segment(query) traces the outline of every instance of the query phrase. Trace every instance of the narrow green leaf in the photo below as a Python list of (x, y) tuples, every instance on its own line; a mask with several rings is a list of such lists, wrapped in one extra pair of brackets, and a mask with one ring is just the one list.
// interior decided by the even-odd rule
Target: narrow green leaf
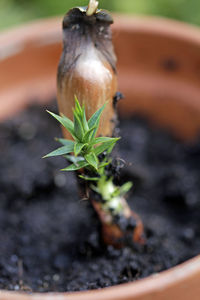
[(95, 112), (89, 120), (88, 122), (89, 128), (91, 128), (96, 125), (97, 125), (101, 115), (106, 106), (106, 102), (99, 110)]
[(84, 130), (86, 133), (89, 129), (88, 123), (86, 119), (85, 108), (85, 107), (83, 104), (82, 111), (82, 121)]
[(83, 168), (89, 165), (88, 162), (84, 161), (83, 162), (79, 162), (77, 165), (73, 164), (72, 164), (66, 168), (65, 168), (60, 171), (75, 171)]
[(58, 156), (70, 153), (71, 152), (73, 152), (74, 148), (74, 143), (70, 144), (66, 146), (61, 147), (54, 151), (50, 153), (43, 157), (44, 158), (52, 157), (54, 156)]
[(94, 131), (91, 135), (91, 138), (94, 138), (96, 135), (99, 127), (100, 119), (102, 113), (105, 108), (107, 103), (105, 103), (96, 113), (95, 112), (89, 121), (88, 122), (90, 128), (90, 126), (89, 122), (91, 121), (91, 125), (93, 122), (96, 126), (96, 129)]
[(72, 121), (65, 116), (64, 115), (60, 116), (51, 112), (47, 110), (48, 113), (52, 116), (67, 129), (73, 137), (75, 136), (74, 133), (74, 125)]
[(83, 138), (83, 142), (85, 143), (89, 143), (91, 138), (91, 135), (93, 135), (94, 131), (97, 127), (98, 126), (94, 126), (88, 130), (85, 134)]
[(112, 143), (108, 148), (107, 151), (107, 155), (109, 155), (112, 151), (115, 146), (116, 142)]
[(116, 197), (120, 196), (120, 188), (119, 187), (115, 187), (115, 190), (114, 191), (111, 195), (111, 197)]
[(81, 151), (85, 145), (84, 143), (75, 143), (74, 146), (74, 153), (76, 157)]
[(90, 165), (96, 169), (97, 171), (98, 167), (98, 162), (99, 164), (97, 156), (96, 157), (95, 153), (91, 153), (84, 156), (85, 159), (89, 164)]
[(133, 184), (132, 182), (128, 182), (124, 184), (119, 188), (120, 191), (120, 195), (124, 195), (132, 188)]
[(101, 168), (103, 168), (111, 163), (111, 161), (107, 162), (106, 162), (99, 164), (99, 168), (98, 166), (99, 170)]
[(73, 111), (74, 117), (74, 131), (75, 135), (78, 139), (81, 142), (83, 138), (84, 134), (84, 131), (82, 126), (81, 121), (76, 111), (75, 110)]
[(90, 186), (92, 190), (96, 192), (96, 193), (100, 193), (99, 189), (94, 185), (92, 183)]
[(84, 133), (88, 131), (89, 129), (88, 123), (87, 123), (85, 111), (85, 107), (84, 105), (81, 107), (79, 102), (76, 96), (75, 97), (75, 110), (77, 114), (78, 115), (82, 125), (84, 132)]
[(97, 177), (91, 177), (87, 176), (79, 175), (80, 178), (85, 180), (88, 181), (97, 181), (100, 179)]
[(78, 114), (80, 117), (82, 114), (82, 109), (79, 102), (77, 97), (75, 95), (75, 110)]
[(62, 144), (64, 146), (70, 145), (74, 145), (74, 141), (69, 140), (62, 138), (55, 138), (55, 140)]
[(114, 145), (115, 147), (116, 141), (110, 141), (108, 142), (103, 143), (99, 146), (98, 146), (94, 149), (94, 153), (98, 156), (99, 155), (105, 151), (106, 151), (112, 147), (113, 149)]
[(102, 143), (113, 142), (117, 143), (116, 142), (121, 138), (117, 138), (103, 137), (99, 137), (97, 138), (96, 138), (89, 144), (94, 145)]
[(76, 157), (72, 155), (65, 155), (64, 157), (70, 162), (71, 162), (76, 165), (80, 162), (81, 162), (85, 161), (83, 157), (78, 156)]

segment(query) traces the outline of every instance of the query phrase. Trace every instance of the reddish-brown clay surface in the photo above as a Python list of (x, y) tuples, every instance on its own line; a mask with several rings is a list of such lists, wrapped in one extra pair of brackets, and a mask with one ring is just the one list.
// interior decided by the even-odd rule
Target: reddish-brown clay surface
[[(172, 21), (147, 18), (135, 19), (116, 16), (116, 24), (113, 26), (115, 45), (119, 60), (118, 66), (120, 90), (126, 95), (126, 101), (122, 101), (120, 107), (122, 113), (129, 114), (135, 112), (139, 112), (163, 126), (173, 130), (175, 134), (187, 139), (194, 138), (200, 129), (200, 31), (196, 28)], [(34, 99), (38, 99), (38, 102), (45, 102), (56, 95), (56, 70), (61, 50), (61, 19), (52, 19), (25, 26), (0, 35), (0, 119), (4, 119), (14, 114)], [(97, 291), (69, 294), (57, 294), (29, 295), (12, 292), (0, 291), (0, 300), (66, 300), (150, 300), (175, 300), (179, 298), (183, 300), (200, 300), (200, 258), (197, 257), (188, 262), (170, 270), (132, 284), (127, 284)]]

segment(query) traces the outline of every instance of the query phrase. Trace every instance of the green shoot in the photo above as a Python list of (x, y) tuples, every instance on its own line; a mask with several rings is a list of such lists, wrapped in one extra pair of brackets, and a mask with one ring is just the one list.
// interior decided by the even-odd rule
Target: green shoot
[(55, 119), (63, 125), (66, 130), (68, 130), (74, 139), (74, 141), (69, 140), (65, 139), (57, 139), (63, 146), (43, 157), (45, 158), (62, 155), (66, 155), (73, 152), (72, 158), (73, 156), (73, 164), (69, 167), (62, 170), (66, 171), (77, 170), (78, 165), (76, 162), (76, 158), (81, 159), (80, 169), (83, 165), (89, 167), (98, 171), (101, 166), (98, 156), (102, 153), (108, 150), (112, 147), (114, 147), (119, 138), (101, 137), (96, 138), (96, 134), (99, 126), (100, 118), (102, 113), (105, 108), (105, 105), (101, 107), (98, 111), (94, 113), (92, 117), (87, 122), (86, 118), (84, 105), (81, 107), (76, 97), (75, 99), (75, 107), (73, 110), (73, 114), (74, 120), (73, 122), (65, 116), (60, 116), (48, 111)]
[[(57, 115), (48, 111), (53, 116), (72, 136), (73, 140), (61, 139), (56, 139), (63, 146), (43, 157), (46, 158), (57, 156), (64, 156), (71, 164), (61, 171), (76, 171), (82, 169), (86, 170), (78, 177), (86, 181), (91, 182), (90, 188), (97, 193), (101, 195), (104, 203), (102, 206), (106, 211), (112, 211), (112, 213), (117, 214), (124, 208), (121, 202), (121, 198), (129, 191), (132, 186), (130, 182), (126, 183), (120, 187), (115, 186), (113, 182), (113, 178), (106, 175), (106, 167), (111, 164), (112, 160), (110, 153), (120, 138), (102, 137), (96, 137), (99, 126), (101, 116), (106, 106), (105, 103), (98, 111), (97, 110), (87, 122), (84, 104), (82, 107), (75, 96), (75, 106), (73, 110), (73, 122), (64, 115)], [(99, 157), (104, 153), (104, 158)]]

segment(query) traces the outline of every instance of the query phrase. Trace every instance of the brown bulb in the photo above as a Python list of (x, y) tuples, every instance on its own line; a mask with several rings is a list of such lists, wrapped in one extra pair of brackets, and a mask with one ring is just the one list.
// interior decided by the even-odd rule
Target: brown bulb
[[(107, 102), (106, 107), (101, 118), (98, 135), (103, 136), (112, 136), (113, 130), (115, 126), (115, 111), (113, 105), (113, 99), (117, 91), (116, 58), (112, 43), (112, 39), (110, 26), (113, 22), (111, 17), (106, 11), (98, 10), (93, 16), (86, 16), (86, 8), (74, 8), (67, 13), (63, 21), (63, 50), (58, 69), (58, 75), (57, 86), (58, 94), (57, 94), (60, 113), (62, 113), (71, 119), (73, 118), (72, 111), (72, 106), (73, 108), (75, 95), (81, 104), (85, 104), (87, 119)], [(65, 138), (70, 138), (69, 132), (64, 131)]]

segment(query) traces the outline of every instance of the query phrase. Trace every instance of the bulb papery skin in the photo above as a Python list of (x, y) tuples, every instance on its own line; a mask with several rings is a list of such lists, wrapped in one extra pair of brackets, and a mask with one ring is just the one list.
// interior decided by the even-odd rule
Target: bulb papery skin
[[(87, 119), (107, 102), (106, 107), (102, 115), (98, 132), (98, 135), (105, 136), (112, 136), (113, 130), (115, 126), (115, 111), (113, 105), (113, 99), (117, 91), (117, 79), (115, 66), (116, 62), (116, 57), (114, 53), (111, 36), (111, 32), (110, 28), (111, 20), (106, 16), (105, 21), (100, 11), (93, 16), (88, 16), (82, 11), (77, 8), (71, 11), (65, 16), (63, 24), (63, 43), (64, 41), (63, 51), (58, 70), (57, 94), (59, 107), (60, 112), (72, 120), (72, 106), (73, 108), (75, 95), (81, 104), (85, 104), (86, 114)], [(69, 133), (64, 132), (65, 138), (70, 138)]]

